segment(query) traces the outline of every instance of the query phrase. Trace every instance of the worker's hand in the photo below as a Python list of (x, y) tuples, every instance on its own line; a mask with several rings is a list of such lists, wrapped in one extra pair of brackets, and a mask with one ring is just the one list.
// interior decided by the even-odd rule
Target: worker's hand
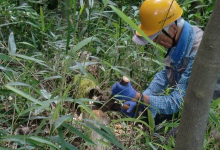
[(127, 101), (122, 105), (128, 105), (129, 107), (129, 109), (125, 112), (129, 113), (133, 112), (135, 109), (137, 105), (137, 102), (133, 101)]
[(122, 85), (118, 82), (117, 82), (113, 85), (112, 89), (112, 93), (115, 95), (119, 95), (115, 97), (118, 99), (122, 99), (121, 100), (123, 99), (127, 101), (131, 101), (135, 96), (136, 94), (136, 90), (132, 89), (134, 88), (132, 87), (130, 82), (127, 83), (129, 84), (123, 85)]

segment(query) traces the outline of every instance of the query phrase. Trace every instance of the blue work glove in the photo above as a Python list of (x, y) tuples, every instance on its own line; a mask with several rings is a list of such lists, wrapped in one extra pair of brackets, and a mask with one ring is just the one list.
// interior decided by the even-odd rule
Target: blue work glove
[(127, 115), (131, 117), (134, 117), (135, 113), (135, 109), (137, 105), (137, 102), (131, 101), (127, 101), (122, 105), (128, 105), (129, 107), (129, 109), (127, 110), (122, 109), (121, 112), (122, 112)]
[(113, 85), (112, 89), (112, 93), (115, 95), (120, 95), (115, 98), (122, 100), (123, 99), (127, 101), (131, 101), (135, 96), (136, 94), (136, 90), (132, 89), (134, 88), (132, 87), (130, 81), (128, 84), (124, 85), (122, 85), (118, 82), (117, 82)]

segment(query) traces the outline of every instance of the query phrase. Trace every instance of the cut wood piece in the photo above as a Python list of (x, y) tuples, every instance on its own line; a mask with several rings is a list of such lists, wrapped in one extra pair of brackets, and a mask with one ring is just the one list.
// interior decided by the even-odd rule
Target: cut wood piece
[(130, 79), (128, 77), (124, 76), (122, 77), (123, 81), (128, 82), (130, 82)]
[(122, 78), (122, 82), (121, 80), (120, 84), (126, 84), (131, 81), (130, 80), (130, 79), (125, 76), (123, 76)]

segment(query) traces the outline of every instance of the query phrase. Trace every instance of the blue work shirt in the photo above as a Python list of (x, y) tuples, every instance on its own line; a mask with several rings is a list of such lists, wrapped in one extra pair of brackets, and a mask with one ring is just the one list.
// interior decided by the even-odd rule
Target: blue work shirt
[[(173, 67), (175, 71), (176, 70), (177, 70), (181, 68), (184, 58), (188, 58), (188, 63), (185, 70), (181, 75), (176, 71), (175, 74), (176, 83), (175, 87), (172, 92), (168, 95), (162, 95), (162, 94), (166, 89), (169, 85), (168, 76), (167, 78), (166, 66), (164, 69), (157, 73), (147, 89), (143, 92), (143, 95), (148, 95), (149, 97), (149, 103), (150, 107), (149, 108), (154, 118), (157, 114), (165, 114), (167, 115), (172, 114), (178, 112), (181, 106), (183, 98), (185, 96), (189, 80), (194, 59), (201, 40), (202, 38), (203, 31), (197, 27), (189, 25), (185, 20), (184, 24), (180, 38), (178, 44), (174, 47), (172, 48), (168, 56), (169, 57)], [(188, 32), (188, 34), (182, 34), (186, 32)], [(181, 52), (181, 55), (176, 53)]]

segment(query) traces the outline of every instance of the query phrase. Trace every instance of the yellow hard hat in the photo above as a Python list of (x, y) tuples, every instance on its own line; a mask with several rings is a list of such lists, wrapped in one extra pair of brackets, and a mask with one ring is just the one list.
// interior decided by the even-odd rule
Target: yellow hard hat
[[(140, 19), (141, 25), (140, 23), (139, 28), (148, 36), (150, 36), (160, 31), (164, 27), (165, 27), (179, 18), (180, 18), (183, 12), (183, 11), (175, 0), (145, 0), (143, 4), (141, 6), (139, 12)], [(142, 36), (137, 32), (135, 33), (140, 36)]]

